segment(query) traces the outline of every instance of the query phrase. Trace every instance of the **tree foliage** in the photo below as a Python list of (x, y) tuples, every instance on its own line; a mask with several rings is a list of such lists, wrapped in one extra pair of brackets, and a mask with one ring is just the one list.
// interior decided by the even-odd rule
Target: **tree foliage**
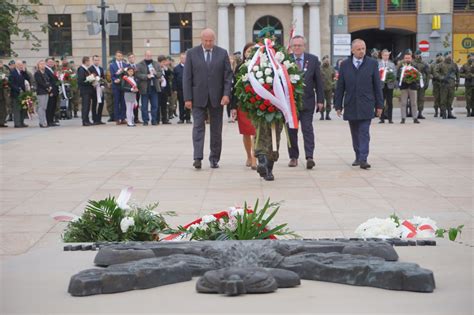
[[(6, 55), (17, 56), (17, 53), (12, 49), (13, 45), (12, 37), (16, 36), (31, 42), (31, 50), (38, 51), (41, 46), (41, 40), (29, 29), (21, 24), (27, 21), (38, 21), (38, 12), (32, 7), (42, 5), (41, 0), (0, 0), (0, 50), (4, 51)], [(41, 24), (41, 31), (46, 33), (48, 27), (47, 23)]]

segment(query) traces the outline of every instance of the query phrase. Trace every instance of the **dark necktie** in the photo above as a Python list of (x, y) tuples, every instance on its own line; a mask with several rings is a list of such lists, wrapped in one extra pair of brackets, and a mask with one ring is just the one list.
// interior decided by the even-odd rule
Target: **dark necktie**
[(361, 64), (361, 61), (359, 60), (357, 60), (356, 63), (356, 67), (358, 70)]
[(298, 58), (296, 59), (297, 63), (298, 69), (301, 71), (303, 67), (302, 66), (302, 59), (300, 58)]
[(210, 52), (211, 52), (210, 50), (206, 50), (206, 63), (209, 68), (211, 61), (211, 56)]

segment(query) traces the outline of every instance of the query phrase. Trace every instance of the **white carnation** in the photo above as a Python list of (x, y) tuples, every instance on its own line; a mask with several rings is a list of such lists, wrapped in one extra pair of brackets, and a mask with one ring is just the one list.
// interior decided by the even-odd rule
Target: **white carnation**
[(201, 227), (202, 226), (198, 223), (195, 223), (188, 227), (188, 230), (191, 232), (193, 232)]
[(435, 231), (437, 228), (437, 223), (433, 220), (431, 218), (425, 217), (427, 218), (416, 216), (415, 215), (412, 219), (408, 220), (409, 222), (418, 227), (422, 225), (428, 225), (432, 227)]
[(268, 62), (268, 58), (266, 54), (267, 53), (261, 53), (260, 55), (260, 59), (261, 63), (265, 63)]
[(391, 218), (381, 219), (377, 218), (373, 218), (363, 223), (355, 230), (355, 234), (359, 237), (364, 238), (399, 238), (401, 235), (401, 229), (397, 227), (397, 225)]
[(280, 63), (282, 63), (284, 61), (285, 57), (285, 55), (281, 52), (277, 52), (275, 55), (275, 59)]
[(272, 69), (270, 68), (266, 68), (264, 72), (266, 76), (268, 76), (272, 74)]
[(213, 222), (217, 220), (215, 217), (216, 216), (210, 215), (206, 215), (202, 217), (202, 222), (206, 223), (207, 224)]
[(289, 60), (285, 60), (283, 63), (283, 64), (288, 70), (291, 66), (291, 62)]
[(262, 84), (266, 83), (264, 82), (266, 81), (262, 78), (258, 79), (258, 82)]
[(128, 231), (129, 227), (134, 226), (135, 223), (133, 217), (125, 217), (121, 220), (120, 225), (121, 229), (123, 233), (126, 233)]
[(242, 80), (243, 82), (247, 82), (248, 80), (248, 74), (246, 73), (242, 76)]
[(244, 212), (244, 209), (240, 208), (231, 208), (230, 211), (230, 216), (234, 217), (239, 216), (243, 216)]
[(257, 73), (256, 71), (256, 78), (262, 78), (263, 76), (263, 72), (262, 71), (258, 71)]
[(254, 73), (255, 72), (259, 71), (260, 67), (259, 69), (259, 66), (255, 65), (253, 68)]
[(267, 77), (266, 78), (266, 83), (271, 84), (273, 83), (273, 78), (269, 76)]

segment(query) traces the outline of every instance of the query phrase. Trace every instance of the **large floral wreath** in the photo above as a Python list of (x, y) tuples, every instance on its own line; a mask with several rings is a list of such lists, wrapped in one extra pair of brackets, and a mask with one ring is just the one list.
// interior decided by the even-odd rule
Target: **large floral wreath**
[(242, 64), (239, 69), (237, 74), (236, 89), (236, 94), (241, 104), (242, 110), (248, 113), (250, 119), (258, 126), (262, 123), (286, 122), (290, 128), (298, 129), (298, 111), (301, 107), (304, 90), (303, 76), (304, 72), (299, 70), (297, 66), (284, 47), (275, 45), (271, 39), (264, 38), (257, 43), (253, 49), (251, 57)]

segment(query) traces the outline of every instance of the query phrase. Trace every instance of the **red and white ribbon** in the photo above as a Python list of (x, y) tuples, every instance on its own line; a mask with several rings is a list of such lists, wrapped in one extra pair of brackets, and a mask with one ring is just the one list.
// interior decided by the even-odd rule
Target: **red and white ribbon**
[(405, 238), (413, 238), (417, 237), (417, 234), (422, 231), (428, 231), (434, 233), (436, 233), (434, 229), (431, 225), (427, 224), (423, 224), (417, 227), (407, 220), (404, 220), (401, 225), (402, 233), (402, 237)]
[[(257, 44), (258, 49), (251, 60), (248, 66), (248, 75), (249, 81), (256, 94), (263, 98), (264, 100), (268, 100), (281, 111), (289, 127), (293, 129), (298, 129), (298, 121), (292, 85), (286, 67), (275, 59), (275, 52), (270, 39), (265, 39), (264, 46)], [(267, 53), (273, 72), (273, 94), (264, 88), (262, 83), (257, 80), (253, 71), (254, 65), (259, 61), (260, 53)]]

